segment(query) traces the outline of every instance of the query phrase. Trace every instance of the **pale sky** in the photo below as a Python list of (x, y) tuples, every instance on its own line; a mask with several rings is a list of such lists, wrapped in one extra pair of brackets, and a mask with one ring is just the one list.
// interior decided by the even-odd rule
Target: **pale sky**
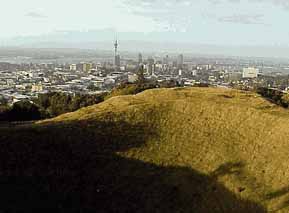
[[(83, 32), (91, 30), (114, 29), (119, 32), (144, 32), (146, 33), (165, 32), (169, 35), (175, 35), (175, 40), (181, 42), (184, 34), (194, 43), (205, 44), (228, 45), (282, 45), (289, 46), (289, 28), (287, 23), (289, 22), (289, 0), (0, 0), (1, 9), (0, 18), (1, 33), (0, 34), (0, 40), (14, 37), (23, 36), (49, 35), (60, 31), (79, 31)], [(146, 40), (150, 40), (149, 36)]]

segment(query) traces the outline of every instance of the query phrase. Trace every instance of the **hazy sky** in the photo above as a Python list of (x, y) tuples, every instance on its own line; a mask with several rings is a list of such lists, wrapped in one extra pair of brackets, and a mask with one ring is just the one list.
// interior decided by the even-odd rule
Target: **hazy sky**
[[(114, 29), (120, 32), (164, 32), (175, 35), (175, 41), (182, 41), (182, 37), (178, 35), (186, 34), (187, 38), (191, 38), (191, 42), (201, 44), (232, 45), (281, 45), (289, 46), (289, 28), (287, 23), (289, 22), (289, 0), (48, 0), (0, 0), (1, 5), (0, 22), (1, 28), (0, 39), (22, 36), (33, 35), (45, 35), (61, 31), (82, 31), (108, 29)], [(150, 40), (149, 36), (146, 40)]]

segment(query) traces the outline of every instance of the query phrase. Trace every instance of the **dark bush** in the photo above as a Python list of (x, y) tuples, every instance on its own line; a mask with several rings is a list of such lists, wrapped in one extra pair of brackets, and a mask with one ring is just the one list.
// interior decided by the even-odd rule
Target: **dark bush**
[(41, 114), (38, 107), (34, 104), (28, 101), (21, 101), (16, 103), (6, 112), (7, 118), (5, 118), (9, 121), (23, 121), (38, 120), (41, 118)]
[(289, 101), (288, 94), (287, 94), (280, 90), (272, 88), (260, 87), (261, 88), (257, 88), (257, 93), (263, 96), (263, 97), (267, 98), (274, 103), (283, 107), (288, 108), (289, 104)]

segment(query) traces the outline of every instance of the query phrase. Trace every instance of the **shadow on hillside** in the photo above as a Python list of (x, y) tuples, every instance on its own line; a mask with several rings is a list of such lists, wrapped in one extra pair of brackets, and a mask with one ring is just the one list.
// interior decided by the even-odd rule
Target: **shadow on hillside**
[(280, 189), (273, 192), (267, 194), (265, 198), (266, 201), (269, 201), (275, 199), (281, 198), (281, 197), (285, 196), (288, 198), (280, 204), (278, 204), (280, 205), (274, 208), (276, 209), (272, 210), (272, 212), (276, 212), (284, 209), (289, 207), (289, 201), (288, 197), (289, 193), (289, 186), (285, 186), (287, 187), (284, 187)]
[(219, 166), (216, 170), (211, 173), (211, 177), (216, 178), (226, 175), (237, 175), (241, 174), (242, 171), (244, 167), (245, 166), (243, 162), (230, 162), (223, 164)]
[(216, 212), (266, 212), (263, 208), (257, 204), (246, 200), (241, 200), (234, 194), (216, 181), (217, 176), (232, 172), (237, 165), (231, 164), (221, 167), (211, 176), (207, 176), (189, 168), (181, 167), (163, 167), (137, 160), (124, 158), (116, 154), (117, 151), (122, 151), (143, 145), (148, 137), (158, 137), (155, 131), (143, 124), (133, 126), (127, 123), (78, 123), (77, 125), (67, 124), (45, 126), (22, 129), (16, 128), (0, 132), (0, 210), (8, 212), (46, 210), (61, 212), (79, 212), (91, 210), (95, 212)]

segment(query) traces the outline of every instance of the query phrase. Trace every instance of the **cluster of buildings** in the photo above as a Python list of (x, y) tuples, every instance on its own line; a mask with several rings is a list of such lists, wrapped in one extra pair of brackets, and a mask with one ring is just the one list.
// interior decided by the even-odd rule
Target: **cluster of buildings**
[[(181, 86), (189, 86), (201, 84), (206, 84), (225, 87), (237, 86), (240, 87), (252, 88), (256, 86), (275, 87), (284, 90), (288, 89), (288, 75), (278, 71), (271, 66), (258, 63), (252, 64), (245, 60), (234, 59), (198, 58), (192, 58), (186, 57), (182, 54), (170, 56), (167, 53), (162, 56), (154, 56), (148, 55), (145, 57), (140, 53), (134, 57), (123, 59), (118, 52), (118, 40), (114, 44), (114, 59), (109, 61), (94, 61), (78, 63), (26, 63), (16, 64), (4, 62), (0, 62), (0, 104), (5, 100), (12, 103), (25, 99), (29, 99), (36, 96), (41, 93), (55, 92), (92, 94), (105, 92), (124, 82), (135, 83), (138, 79), (138, 70), (142, 69), (145, 80), (157, 83), (168, 82), (174, 82)], [(281, 69), (289, 69), (288, 64)]]
[(91, 93), (89, 94), (101, 93), (109, 90), (121, 82), (126, 81), (128, 77), (128, 73), (119, 72), (112, 70), (107, 70), (105, 64), (91, 63), (67, 64), (30, 64), (29, 66), (21, 64), (12, 70), (7, 70), (1, 69), (2, 62), (0, 65), (0, 95), (3, 96), (12, 103), (23, 99), (30, 99), (37, 96), (39, 93), (58, 92), (63, 92), (72, 94), (75, 93)]

